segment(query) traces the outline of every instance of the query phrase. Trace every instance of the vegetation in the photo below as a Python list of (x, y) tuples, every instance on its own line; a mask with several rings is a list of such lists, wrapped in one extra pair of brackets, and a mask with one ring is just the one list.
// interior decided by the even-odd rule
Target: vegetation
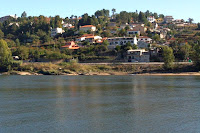
[(11, 69), (12, 59), (11, 52), (8, 47), (6, 41), (5, 41), (1, 39), (0, 42), (0, 71), (5, 71)]
[(163, 52), (164, 66), (165, 69), (172, 69), (173, 68), (174, 56), (172, 48), (166, 46), (164, 47), (163, 48)]
[[(104, 37), (113, 37), (134, 36), (126, 34), (130, 27), (130, 26), (126, 24), (137, 23), (145, 24), (144, 25), (147, 29), (146, 33), (141, 34), (152, 38), (154, 44), (160, 44), (153, 47), (146, 48), (146, 50), (150, 50), (152, 48), (161, 48), (160, 52), (162, 56), (158, 61), (165, 61), (164, 69), (168, 70), (173, 68), (173, 61), (187, 61), (192, 60), (198, 69), (200, 69), (200, 47), (199, 41), (200, 39), (200, 23), (193, 27), (192, 25), (194, 20), (191, 18), (188, 19), (188, 26), (180, 28), (173, 23), (165, 24), (161, 24), (163, 29), (170, 28), (166, 33), (167, 34), (165, 38), (161, 37), (160, 33), (154, 30), (155, 24), (148, 22), (147, 17), (152, 16), (157, 19), (158, 18), (163, 19), (165, 15), (148, 11), (144, 12), (138, 11), (131, 12), (123, 11), (116, 13), (116, 9), (113, 8), (111, 11), (104, 9), (96, 11), (93, 15), (89, 15), (86, 13), (79, 17), (74, 15), (72, 15), (63, 19), (58, 15), (53, 17), (37, 16), (28, 16), (25, 10), (18, 19), (11, 18), (1, 23), (0, 21), (0, 49), (1, 47), (0, 56), (0, 67), (1, 71), (7, 71), (13, 69), (18, 69), (25, 70), (30, 67), (28, 65), (23, 66), (21, 61), (13, 61), (12, 56), (18, 56), (20, 60), (30, 62), (51, 62), (56, 60), (60, 60), (64, 62), (69, 62), (74, 59), (83, 62), (102, 62), (110, 62), (117, 58), (122, 59), (126, 58), (126, 51), (132, 49), (137, 49), (138, 45), (133, 45), (129, 42), (124, 45), (119, 45), (113, 50), (109, 50), (109, 42), (104, 39), (99, 43), (92, 43), (85, 41), (79, 43), (81, 47), (77, 50), (63, 49), (62, 47), (69, 41), (73, 41), (77, 38), (85, 34), (89, 34), (98, 35)], [(31, 66), (30, 70), (33, 69), (40, 73), (44, 73), (48, 74), (61, 72), (57, 67), (52, 65), (54, 68), (49, 68), (43, 64), (44, 69), (39, 69), (35, 66)], [(93, 32), (89, 31), (85, 32), (81, 31), (79, 33), (79, 27), (84, 25), (93, 25), (97, 27), (97, 31)], [(64, 33), (51, 37), (51, 28), (63, 28)], [(62, 68), (62, 72), (73, 71), (69, 66), (77, 67), (77, 64), (66, 64), (65, 68)], [(117, 70), (117, 68), (105, 68), (101, 66), (97, 69), (104, 70)], [(63, 22), (66, 24), (71, 24), (75, 28), (63, 27)], [(171, 39), (175, 39), (167, 44), (167, 39)], [(126, 28), (120, 28), (122, 24)], [(89, 67), (86, 69), (94, 69)], [(163, 48), (162, 45), (166, 45)]]

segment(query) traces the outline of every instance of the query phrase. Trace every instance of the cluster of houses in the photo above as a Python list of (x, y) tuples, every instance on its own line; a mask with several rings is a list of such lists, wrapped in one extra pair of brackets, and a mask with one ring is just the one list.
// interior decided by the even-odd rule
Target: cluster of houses
[[(81, 44), (86, 41), (90, 43), (91, 44), (99, 44), (103, 43), (103, 41), (107, 40), (109, 44), (107, 49), (114, 50), (119, 44), (119, 46), (126, 45), (128, 42), (132, 45), (136, 45), (138, 49), (130, 50), (127, 51), (125, 60), (128, 62), (150, 62), (150, 58), (153, 57), (160, 58), (162, 57), (161, 52), (161, 50), (157, 48), (151, 47), (152, 42), (153, 44), (153, 39), (149, 37), (145, 36), (145, 34), (149, 29), (151, 33), (158, 34), (160, 38), (161, 39), (168, 40), (164, 43), (158, 45), (169, 45), (173, 40), (174, 42), (173, 38), (171, 38), (167, 37), (167, 33), (171, 30), (163, 25), (171, 24), (175, 24), (177, 26), (185, 26), (189, 24), (183, 21), (185, 20), (180, 19), (176, 19), (176, 20), (171, 16), (166, 16), (162, 18), (155, 19), (154, 16), (149, 16), (151, 17), (147, 17), (147, 20), (152, 23), (152, 28), (148, 29), (147, 28), (143, 23), (138, 23), (122, 24), (119, 26), (117, 26), (117, 23), (113, 22), (108, 23), (109, 30), (111, 34), (115, 34), (120, 30), (124, 29), (128, 27), (127, 31), (126, 36), (122, 37), (114, 37), (104, 38), (100, 36), (92, 34), (85, 34), (81, 37), (77, 37), (74, 41), (67, 42), (66, 46), (62, 46), (62, 49), (66, 48), (71, 49), (78, 49), (82, 46)], [(92, 33), (96, 33), (94, 32), (98, 30), (97, 29), (96, 27), (92, 25), (85, 25), (79, 27), (79, 31), (75, 32), (77, 33), (81, 31), (86, 32), (90, 31)], [(57, 34), (61, 34), (64, 32), (62, 28), (54, 28), (56, 29), (52, 29), (51, 34), (52, 37), (56, 35)], [(75, 27), (71, 24), (67, 23), (63, 23), (63, 28), (73, 29)]]
[[(127, 24), (129, 23), (118, 25), (117, 23), (113, 22), (108, 23), (109, 31), (111, 34), (115, 34), (116, 36), (117, 31), (124, 29), (128, 29), (126, 31), (126, 36), (122, 37), (114, 37), (104, 38), (98, 35), (94, 35), (97, 30), (96, 26), (92, 25), (88, 25), (80, 26), (78, 31), (74, 34), (78, 34), (81, 31), (87, 33), (89, 30), (91, 34), (85, 34), (81, 36), (76, 38), (72, 41), (67, 42), (66, 45), (65, 45), (60, 48), (65, 49), (71, 49), (75, 50), (79, 49), (82, 45), (83, 42), (87, 42), (91, 44), (102, 44), (106, 39), (109, 44), (107, 49), (113, 50), (118, 46), (127, 45), (125, 44), (130, 43), (132, 45), (136, 45), (138, 49), (130, 50), (127, 51), (126, 61), (129, 62), (148, 62), (150, 61), (150, 57), (155, 56), (159, 58), (160, 57), (160, 53), (159, 49), (155, 48), (152, 48), (151, 45), (153, 43), (153, 39), (149, 37), (145, 36), (148, 29), (151, 33), (159, 35), (160, 40), (161, 39), (168, 40), (164, 43), (159, 45), (167, 45), (171, 43), (170, 41), (173, 41), (173, 38), (168, 38), (167, 34), (170, 30), (171, 29), (165, 27), (165, 25), (171, 24), (175, 24), (177, 26), (185, 26), (189, 24), (183, 21), (183, 19), (179, 19), (173, 20), (175, 19), (171, 16), (166, 16), (163, 18), (159, 18), (157, 19), (153, 17), (155, 16), (151, 16), (147, 17), (147, 19), (151, 24), (152, 22), (152, 26), (147, 28), (144, 23), (133, 23)], [(74, 29), (75, 28), (72, 24), (63, 22), (62, 20), (62, 28), (55, 28), (51, 29), (51, 37), (55, 37), (57, 34), (61, 34), (65, 33), (64, 28), (70, 29)], [(3, 22), (10, 18), (18, 19), (16, 15), (11, 15), (0, 18), (0, 22)], [(82, 18), (78, 18), (76, 19), (80, 19)], [(108, 29), (104, 29), (105, 31)]]

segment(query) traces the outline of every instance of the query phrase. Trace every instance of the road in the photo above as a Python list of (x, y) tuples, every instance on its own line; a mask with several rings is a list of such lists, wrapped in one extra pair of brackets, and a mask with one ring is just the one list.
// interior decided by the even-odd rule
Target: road
[[(131, 62), (127, 63), (81, 63), (79, 64), (88, 65), (109, 65), (116, 64), (129, 65), (129, 64), (134, 65), (162, 65), (165, 63), (163, 62)], [(174, 64), (180, 64), (178, 65), (187, 64), (194, 64), (190, 62), (174, 62)]]

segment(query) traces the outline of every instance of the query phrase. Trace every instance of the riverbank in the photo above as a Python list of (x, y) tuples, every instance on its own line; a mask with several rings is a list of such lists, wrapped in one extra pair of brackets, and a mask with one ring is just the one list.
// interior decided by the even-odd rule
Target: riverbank
[[(191, 72), (175, 73), (149, 73), (135, 74), (122, 72), (118, 72), (106, 73), (107, 72), (102, 73), (98, 73), (92, 72), (94, 73), (80, 74), (60, 74), (63, 75), (69, 76), (84, 75), (89, 76), (89, 75), (93, 76), (91, 75), (107, 76), (112, 75), (116, 75), (120, 76), (121, 75), (131, 75), (146, 76), (200, 76), (200, 73), (198, 72)], [(37, 75), (45, 75), (43, 74), (36, 73), (24, 72), (18, 72), (18, 71), (14, 73), (13, 72), (11, 73), (4, 73), (0, 74), (1, 75), (20, 75), (24, 76)]]
[(199, 72), (194, 72), (195, 68), (194, 68), (193, 64), (183, 64), (175, 65), (173, 69), (169, 70), (164, 70), (162, 64), (83, 64), (72, 62), (68, 63), (65, 62), (57, 64), (47, 63), (24, 63), (17, 66), (13, 68), (8, 72), (1, 73), (4, 75), (153, 75), (157, 76), (162, 75), (160, 76), (169, 75), (167, 76), (174, 75), (200, 75)]

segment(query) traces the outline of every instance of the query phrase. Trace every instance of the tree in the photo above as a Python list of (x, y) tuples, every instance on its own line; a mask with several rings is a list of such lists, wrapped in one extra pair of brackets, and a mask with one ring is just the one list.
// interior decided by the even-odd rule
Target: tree
[(1, 39), (0, 42), (0, 71), (5, 71), (9, 70), (12, 62), (12, 56), (11, 51), (10, 51), (6, 42), (7, 41), (5, 41)]
[(199, 44), (195, 44), (194, 48), (195, 50), (193, 60), (195, 65), (198, 70), (200, 70), (200, 45)]
[(193, 18), (189, 18), (188, 21), (190, 24), (194, 21)]
[(157, 34), (156, 33), (153, 37), (153, 40), (157, 42), (158, 41), (160, 40), (160, 36)]
[(20, 46), (20, 42), (18, 38), (15, 40), (16, 46)]
[(198, 26), (198, 30), (200, 30), (200, 23), (198, 23), (197, 26)]
[(108, 40), (104, 40), (102, 44), (106, 46), (110, 45), (109, 44)]
[(29, 52), (28, 48), (24, 46), (19, 46), (21, 47), (18, 47), (16, 52), (19, 57), (23, 60), (26, 60), (29, 56)]
[(138, 18), (140, 23), (141, 22), (142, 22), (146, 24), (148, 22), (146, 16), (145, 18), (145, 14), (142, 12), (140, 12)]
[(187, 60), (189, 56), (191, 50), (191, 46), (188, 44), (186, 44), (180, 47), (180, 55), (182, 60)]
[(169, 46), (164, 46), (163, 48), (163, 52), (164, 66), (165, 69), (172, 69), (173, 68), (174, 56), (172, 48), (168, 47)]
[(1, 29), (0, 30), (0, 39), (3, 39), (4, 35), (4, 31), (3, 33)]
[(24, 11), (21, 15), (22, 18), (26, 18), (27, 17), (27, 13)]
[(113, 20), (115, 15), (116, 9), (114, 8), (112, 10), (113, 15), (112, 18), (113, 16)]

